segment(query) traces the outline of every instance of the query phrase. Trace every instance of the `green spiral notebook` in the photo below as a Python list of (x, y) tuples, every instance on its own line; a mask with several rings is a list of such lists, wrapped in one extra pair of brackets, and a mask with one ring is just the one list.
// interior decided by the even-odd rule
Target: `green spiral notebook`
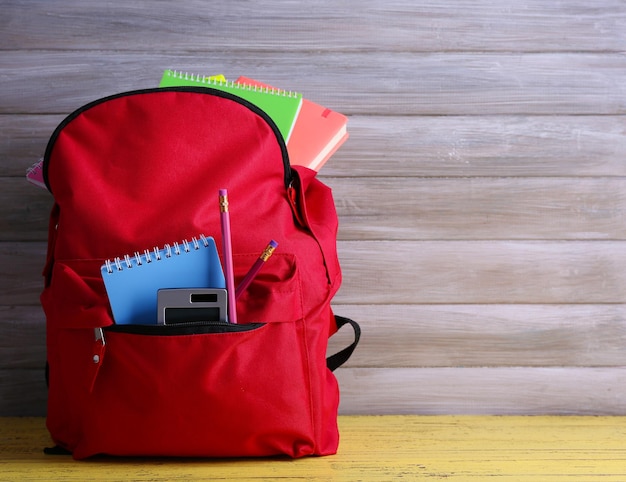
[(169, 70), (164, 71), (159, 87), (193, 86), (200, 87), (209, 87), (236, 95), (252, 103), (267, 113), (277, 126), (285, 141), (288, 141), (302, 104), (302, 94), (296, 93), (284, 90), (219, 80), (206, 76), (202, 76)]

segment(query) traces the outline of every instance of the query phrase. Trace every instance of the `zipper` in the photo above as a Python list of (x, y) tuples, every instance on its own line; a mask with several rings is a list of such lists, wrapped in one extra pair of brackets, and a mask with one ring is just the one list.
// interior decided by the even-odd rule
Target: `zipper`
[(190, 323), (175, 325), (112, 325), (94, 329), (94, 342), (92, 350), (92, 358), (87, 369), (89, 374), (87, 387), (90, 393), (92, 393), (100, 370), (103, 365), (107, 344), (105, 333), (121, 333), (152, 336), (169, 336), (236, 333), (256, 330), (266, 325), (265, 323), (240, 324), (233, 324), (226, 322), (207, 322), (202, 324), (196, 323)]
[(172, 325), (135, 325), (131, 324), (123, 325), (113, 325), (103, 328), (105, 332), (155, 336), (174, 336), (185, 335), (208, 334), (236, 333), (252, 331), (265, 326), (265, 323), (236, 324), (216, 321), (215, 322), (191, 323), (184, 323)]
[(288, 155), (286, 144), (277, 126), (267, 113), (252, 103), (242, 98), (230, 93), (208, 87), (201, 87), (182, 86), (178, 87), (168, 87), (143, 89), (125, 92), (112, 95), (101, 98), (88, 103), (77, 109), (66, 117), (56, 128), (50, 138), (46, 147), (44, 157), (42, 171), (44, 182), (48, 190), (52, 193), (52, 191), (49, 181), (50, 158), (54, 145), (62, 130), (72, 121), (81, 114), (102, 103), (124, 97), (138, 95), (149, 94), (163, 92), (191, 92), (215, 96), (230, 99), (246, 107), (263, 118), (273, 131), (277, 141), (280, 147), (284, 171), (284, 183), (286, 190), (291, 184), (293, 179), (293, 175)]
[(288, 200), (290, 205), (295, 219), (298, 224), (303, 228), (309, 229), (302, 214), (299, 207), (298, 198), (299, 187), (294, 186), (294, 182), (298, 180), (297, 175), (294, 175), (291, 183), (287, 189), (287, 194)]

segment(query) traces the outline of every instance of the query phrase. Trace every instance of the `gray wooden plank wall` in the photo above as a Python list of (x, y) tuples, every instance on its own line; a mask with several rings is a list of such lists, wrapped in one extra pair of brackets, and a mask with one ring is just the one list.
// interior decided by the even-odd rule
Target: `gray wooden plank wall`
[[(50, 133), (66, 114), (88, 101), (120, 91), (155, 86), (165, 67), (198, 73), (223, 73), (231, 79), (243, 74), (295, 91), (348, 115), (351, 138), (319, 174), (333, 188), (340, 217), (339, 247), (345, 282), (334, 303), (335, 311), (362, 322), (363, 344), (338, 376), (342, 387), (342, 413), (626, 414), (626, 3), (622, 0), (555, 2), (551, 0), (496, 0), (421, 2), (406, 0), (314, 0), (305, 2), (243, 1), (0, 1), (0, 6), (0, 347), (0, 415), (44, 415), (46, 392), (42, 369), (45, 359), (45, 324), (38, 304), (50, 194), (24, 182), (24, 172), (43, 152)], [(333, 350), (348, 341), (341, 333), (330, 343)]]

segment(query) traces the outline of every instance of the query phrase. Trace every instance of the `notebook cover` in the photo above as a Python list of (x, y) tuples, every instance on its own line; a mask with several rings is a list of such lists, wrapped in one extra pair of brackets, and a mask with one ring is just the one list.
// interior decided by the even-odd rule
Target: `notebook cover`
[(217, 80), (207, 77), (167, 70), (163, 74), (159, 87), (193, 86), (198, 87), (209, 87), (236, 95), (250, 102), (265, 111), (277, 126), (284, 139), (288, 141), (302, 104), (302, 94), (277, 89), (267, 88), (239, 83)]
[(334, 153), (348, 139), (347, 124), (347, 118), (343, 115), (320, 105), (304, 99), (302, 108), (292, 135), (287, 145), (290, 161), (294, 165), (302, 165), (318, 171)]
[[(189, 251), (185, 251), (184, 244), (179, 244), (179, 255), (173, 245), (170, 249), (171, 256), (167, 256), (168, 248), (159, 249), (160, 260), (156, 260), (155, 251), (150, 251), (150, 262), (147, 261), (146, 254), (134, 255), (118, 258), (109, 265), (105, 263), (101, 268), (101, 272), (109, 299), (115, 324), (157, 324), (157, 290), (168, 288), (225, 288), (225, 281), (214, 239), (208, 236), (206, 245), (201, 241), (197, 241), (197, 250), (194, 242), (189, 243)], [(141, 262), (140, 266), (137, 257)]]
[[(332, 155), (348, 139), (347, 124), (347, 117), (309, 100), (303, 99), (301, 108), (291, 135), (287, 143), (289, 157), (291, 165), (301, 165), (318, 171)], [(251, 85), (257, 85), (273, 88), (268, 85), (241, 75), (235, 82)]]
[(31, 183), (43, 188), (47, 188), (44, 181), (43, 172), (43, 159), (39, 159), (39, 161), (32, 165), (27, 171), (26, 177), (27, 181), (31, 182)]

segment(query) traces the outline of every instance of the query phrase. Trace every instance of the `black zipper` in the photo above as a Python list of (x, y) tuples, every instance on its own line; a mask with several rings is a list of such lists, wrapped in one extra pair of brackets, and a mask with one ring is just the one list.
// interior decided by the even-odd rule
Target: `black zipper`
[(123, 325), (111, 325), (102, 329), (106, 332), (156, 336), (172, 336), (185, 335), (208, 334), (237, 333), (251, 331), (266, 325), (263, 323), (237, 324), (215, 321), (217, 322), (189, 323), (185, 323), (170, 325), (135, 325), (131, 324)]
[(286, 144), (276, 124), (267, 113), (252, 103), (231, 93), (208, 87), (201, 87), (182, 86), (178, 87), (170, 87), (143, 89), (125, 92), (112, 95), (101, 98), (88, 103), (77, 109), (66, 117), (57, 127), (51, 136), (45, 151), (42, 171), (45, 184), (52, 194), (48, 176), (50, 158), (52, 150), (57, 139), (64, 127), (81, 114), (102, 103), (122, 97), (163, 92), (192, 92), (217, 96), (233, 100), (245, 106), (263, 118), (272, 129), (280, 146), (284, 170), (284, 178), (285, 188), (288, 188), (292, 184), (293, 176), (288, 156)]

